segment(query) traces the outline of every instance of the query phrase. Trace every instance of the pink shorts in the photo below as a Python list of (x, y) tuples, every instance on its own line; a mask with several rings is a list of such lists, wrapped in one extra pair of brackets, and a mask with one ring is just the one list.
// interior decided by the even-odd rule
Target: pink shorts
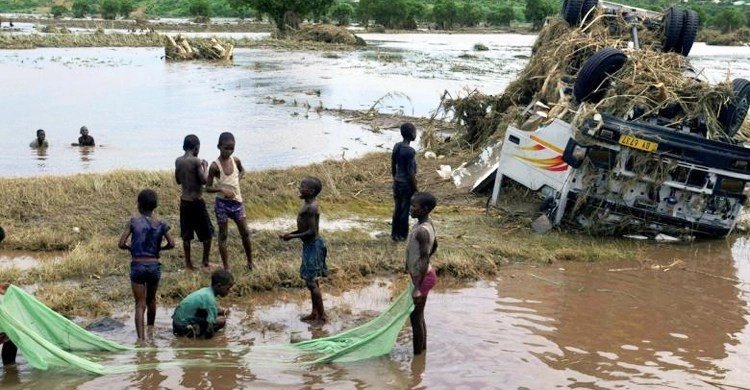
[[(436, 273), (434, 268), (430, 267), (424, 277), (421, 286), (419, 286), (419, 290), (422, 296), (427, 296), (430, 290), (435, 286), (437, 279)], [(418, 281), (416, 276), (412, 276), (412, 283), (416, 286)]]

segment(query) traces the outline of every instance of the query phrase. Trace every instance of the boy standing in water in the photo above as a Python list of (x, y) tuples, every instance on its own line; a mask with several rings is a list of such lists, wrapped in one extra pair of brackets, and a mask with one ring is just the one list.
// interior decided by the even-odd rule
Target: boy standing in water
[(418, 191), (416, 176), (417, 169), (416, 162), (416, 151), (408, 144), (416, 139), (416, 127), (410, 123), (403, 123), (400, 128), (403, 140), (395, 145), (392, 152), (391, 165), (392, 176), (394, 181), (393, 185), (394, 209), (392, 220), (392, 230), (391, 237), (393, 241), (403, 241), (407, 238), (409, 225), (409, 207), (411, 198), (414, 193)]
[(413, 333), (413, 340), (414, 354), (419, 356), (426, 348), (426, 326), (424, 318), (424, 312), (427, 296), (430, 290), (435, 284), (437, 279), (435, 270), (430, 264), (430, 258), (435, 252), (437, 248), (437, 240), (434, 226), (429, 217), (430, 212), (436, 207), (436, 199), (432, 194), (425, 192), (418, 192), (412, 197), (410, 211), (411, 216), (418, 220), (408, 235), (406, 253), (406, 269), (411, 277), (414, 286), (413, 299), (415, 307), (410, 316)]
[(239, 159), (232, 156), (235, 148), (235, 140), (233, 134), (229, 132), (224, 132), (219, 136), (218, 147), (220, 154), (219, 158), (211, 164), (208, 176), (207, 192), (217, 193), (215, 204), (216, 217), (219, 228), (219, 250), (224, 269), (228, 269), (227, 239), (228, 235), (228, 219), (232, 219), (236, 224), (241, 237), (243, 247), (245, 252), (248, 269), (252, 270), (253, 266), (252, 255), (252, 250), (240, 188), (240, 180), (244, 175), (244, 169)]
[(278, 236), (285, 241), (297, 238), (301, 239), (303, 243), (302, 254), (302, 260), (300, 268), (300, 274), (311, 294), (312, 310), (310, 315), (302, 317), (301, 321), (312, 322), (326, 322), (327, 318), (324, 310), (322, 294), (319, 285), (318, 277), (323, 277), (329, 275), (326, 263), (327, 249), (323, 240), (319, 235), (319, 226), (320, 212), (316, 197), (322, 190), (322, 183), (318, 178), (308, 177), (302, 180), (299, 189), (299, 197), (304, 200), (297, 217), (297, 230)]
[[(139, 215), (131, 218), (125, 228), (119, 240), (119, 248), (131, 251), (130, 277), (135, 304), (135, 325), (138, 339), (143, 340), (145, 335), (144, 328), (144, 312), (147, 308), (147, 326), (153, 326), (155, 321), (156, 307), (156, 295), (161, 274), (159, 258), (159, 251), (171, 249), (175, 247), (174, 241), (169, 232), (170, 227), (163, 221), (154, 216), (154, 211), (158, 203), (158, 199), (156, 193), (148, 188), (139, 193), (137, 200)], [(128, 237), (131, 237), (131, 245), (127, 244)], [(162, 247), (162, 242), (165, 238), (166, 244)]]
[(215, 270), (211, 276), (211, 287), (205, 287), (193, 292), (182, 300), (173, 313), (173, 334), (177, 336), (196, 338), (200, 337), (208, 339), (212, 337), (214, 333), (224, 327), (229, 310), (219, 308), (215, 297), (226, 297), (234, 284), (233, 274), (226, 270)]
[(176, 182), (181, 185), (180, 216), (180, 227), (185, 257), (186, 270), (194, 270), (191, 258), (191, 241), (197, 235), (198, 240), (203, 243), (203, 256), (202, 263), (204, 269), (209, 270), (209, 259), (213, 229), (202, 195), (203, 185), (207, 184), (207, 174), (208, 162), (197, 158), (200, 147), (200, 142), (197, 136), (191, 134), (185, 137), (183, 145), (184, 155), (176, 159), (175, 166), (176, 166), (175, 175)]
[(80, 134), (82, 135), (78, 138), (78, 142), (76, 143), (71, 144), (71, 146), (81, 146), (79, 147), (95, 146), (95, 141), (93, 137), (89, 135), (89, 131), (87, 127), (83, 125), (80, 129)]

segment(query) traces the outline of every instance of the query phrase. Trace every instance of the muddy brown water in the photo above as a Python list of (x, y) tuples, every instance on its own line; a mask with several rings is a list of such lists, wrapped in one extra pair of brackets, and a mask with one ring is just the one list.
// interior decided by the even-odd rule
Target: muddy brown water
[[(324, 296), (333, 321), (320, 330), (298, 321), (298, 315), (309, 309), (304, 290), (286, 290), (253, 296), (251, 305), (234, 306), (228, 329), (212, 341), (175, 340), (170, 334), (170, 308), (161, 308), (150, 342), (159, 350), (122, 356), (117, 362), (144, 363), (189, 358), (202, 358), (232, 364), (235, 368), (171, 368), (100, 377), (69, 373), (42, 372), (31, 368), (20, 357), (18, 367), (0, 371), (0, 384), (4, 388), (76, 387), (85, 389), (116, 388), (363, 388), (525, 388), (540, 389), (560, 387), (601, 388), (708, 388), (711, 382), (747, 387), (750, 381), (747, 363), (750, 352), (750, 239), (745, 237), (727, 241), (715, 241), (683, 246), (652, 246), (645, 257), (622, 262), (579, 263), (569, 262), (541, 266), (517, 265), (504, 268), (496, 279), (467, 284), (443, 278), (429, 297), (426, 313), (429, 338), (425, 357), (412, 357), (409, 325), (403, 329), (391, 355), (355, 363), (326, 365), (309, 368), (271, 364), (244, 365), (244, 358), (228, 353), (207, 356), (201, 352), (174, 351), (172, 347), (271, 345), (331, 334), (363, 322), (385, 307), (396, 290), (389, 279), (377, 280), (365, 288)], [(130, 345), (135, 338), (128, 307), (114, 317), (127, 323), (124, 328), (101, 335)]]

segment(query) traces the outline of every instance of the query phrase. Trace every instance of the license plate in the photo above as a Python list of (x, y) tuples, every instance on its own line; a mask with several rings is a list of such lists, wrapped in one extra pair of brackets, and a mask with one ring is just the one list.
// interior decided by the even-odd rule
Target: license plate
[(628, 135), (621, 135), (619, 139), (619, 144), (633, 148), (649, 152), (655, 151), (658, 147), (658, 143), (653, 142), (635, 137)]

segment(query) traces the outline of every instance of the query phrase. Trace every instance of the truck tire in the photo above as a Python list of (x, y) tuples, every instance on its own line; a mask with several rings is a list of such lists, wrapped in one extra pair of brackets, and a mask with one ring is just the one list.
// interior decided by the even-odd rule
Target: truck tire
[(683, 18), (684, 22), (680, 45), (680, 51), (683, 56), (688, 56), (691, 49), (696, 38), (700, 21), (697, 12), (691, 9), (686, 9)]
[(583, 4), (584, 0), (565, 0), (563, 3), (562, 12), (562, 16), (565, 21), (571, 26), (576, 26), (580, 23), (581, 17), (581, 11)]
[(627, 56), (622, 51), (612, 48), (604, 48), (596, 53), (585, 62), (579, 71), (574, 84), (573, 93), (575, 99), (580, 102), (596, 102), (601, 99), (606, 91), (606, 85), (603, 85), (608, 77), (620, 70), (627, 60)]
[(744, 121), (750, 106), (750, 81), (740, 78), (732, 81), (734, 96), (734, 100), (722, 108), (719, 115), (719, 122), (723, 125), (725, 134), (730, 138), (734, 136), (740, 129)]
[(664, 40), (662, 48), (664, 52), (681, 52), (682, 47), (681, 42), (685, 12), (683, 9), (675, 7), (669, 7), (666, 12), (663, 20)]
[(584, 0), (583, 3), (580, 13), (581, 17), (581, 20), (583, 20), (589, 12), (591, 10), (597, 6), (598, 4), (598, 0)]

